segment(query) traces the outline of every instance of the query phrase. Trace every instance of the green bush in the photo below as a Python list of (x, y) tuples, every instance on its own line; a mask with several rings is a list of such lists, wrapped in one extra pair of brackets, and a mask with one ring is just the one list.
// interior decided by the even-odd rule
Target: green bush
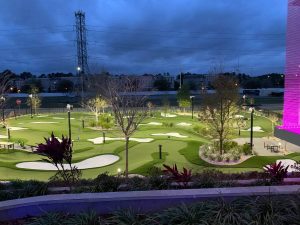
[(121, 180), (120, 178), (108, 175), (107, 171), (106, 173), (103, 173), (97, 176), (98, 177), (94, 179), (94, 192), (113, 192), (117, 191), (120, 184), (121, 184)]
[(108, 114), (101, 114), (98, 119), (99, 119), (98, 124), (98, 125), (104, 129), (109, 129), (113, 127), (114, 125), (114, 121), (113, 117)]
[(174, 125), (174, 123), (170, 122), (164, 122), (161, 124), (165, 127), (173, 127)]
[(244, 143), (246, 144), (242, 145), (242, 152), (246, 155), (251, 155), (252, 153), (251, 147), (248, 143)]

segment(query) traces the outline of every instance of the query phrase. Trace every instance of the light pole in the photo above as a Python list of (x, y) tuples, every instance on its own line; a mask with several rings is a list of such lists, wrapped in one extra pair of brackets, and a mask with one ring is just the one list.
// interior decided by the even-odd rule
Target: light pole
[(30, 102), (30, 108), (31, 114), (31, 118), (33, 118), (33, 110), (32, 101), (33, 95), (31, 94), (29, 94)]
[(194, 100), (195, 96), (190, 96), (191, 102), (192, 114), (192, 118), (193, 120), (194, 108)]
[(82, 71), (82, 69), (79, 65), (77, 68), (78, 76), (80, 76), (81, 80), (81, 98), (83, 104), (83, 100), (84, 86), (84, 81)]
[(2, 106), (2, 115), (3, 127), (5, 127), (5, 98), (6, 97), (2, 96), (0, 98)]
[(70, 118), (71, 114), (71, 110), (73, 109), (73, 106), (69, 104), (67, 104), (67, 108), (66, 106), (68, 113), (68, 124), (69, 138), (72, 143), (71, 134), (71, 116)]
[(253, 124), (254, 110), (255, 110), (254, 107), (250, 107), (249, 109), (251, 112), (251, 123), (250, 127), (251, 125), (250, 132), (250, 145), (252, 153), (253, 155)]

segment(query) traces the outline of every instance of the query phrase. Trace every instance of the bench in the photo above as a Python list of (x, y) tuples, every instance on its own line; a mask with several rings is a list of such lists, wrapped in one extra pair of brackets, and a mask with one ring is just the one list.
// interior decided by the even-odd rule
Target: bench
[(14, 143), (12, 142), (0, 142), (0, 148), (4, 147), (5, 150), (7, 146), (7, 149), (11, 149), (10, 148), (14, 149)]

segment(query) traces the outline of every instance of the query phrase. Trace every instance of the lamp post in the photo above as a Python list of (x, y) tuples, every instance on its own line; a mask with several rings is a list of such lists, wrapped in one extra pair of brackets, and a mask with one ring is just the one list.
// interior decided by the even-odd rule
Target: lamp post
[(77, 68), (78, 76), (80, 76), (81, 80), (81, 98), (83, 104), (83, 99), (84, 85), (84, 81), (82, 72), (82, 68), (79, 66)]
[(194, 100), (195, 96), (190, 96), (191, 102), (192, 114), (192, 118), (193, 120), (194, 108)]
[(72, 143), (71, 134), (71, 111), (73, 108), (73, 106), (69, 104), (67, 104), (67, 108), (66, 106), (68, 113), (68, 126), (69, 138)]
[(250, 145), (252, 152), (253, 155), (253, 123), (254, 111), (254, 107), (250, 107), (250, 109), (249, 109), (251, 112), (251, 123), (250, 127), (251, 125), (250, 132)]
[(2, 115), (3, 127), (5, 127), (5, 97), (3, 96), (1, 96), (0, 99), (2, 106)]
[(33, 95), (31, 94), (29, 94), (30, 102), (30, 106), (31, 118), (33, 118), (33, 110), (32, 101)]

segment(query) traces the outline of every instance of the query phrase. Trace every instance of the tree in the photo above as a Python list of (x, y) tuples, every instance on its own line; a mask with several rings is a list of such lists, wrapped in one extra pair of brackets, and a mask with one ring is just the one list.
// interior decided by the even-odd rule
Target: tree
[(279, 121), (279, 120), (278, 116), (274, 113), (271, 113), (268, 117), (270, 120), (272, 124), (272, 136), (274, 133), (274, 126), (275, 126), (277, 121)]
[(98, 121), (98, 117), (100, 113), (101, 109), (104, 114), (104, 110), (107, 106), (107, 103), (105, 99), (104, 98), (100, 96), (97, 96), (93, 98), (87, 101), (88, 102), (84, 105), (95, 115), (95, 119), (97, 123)]
[(57, 86), (56, 88), (58, 92), (72, 92), (74, 87), (74, 83), (70, 80), (64, 79), (62, 79), (58, 81)]
[(129, 151), (129, 142), (130, 138), (134, 133), (137, 129), (140, 123), (145, 119), (147, 115), (146, 96), (137, 95), (136, 96), (134, 92), (142, 90), (142, 84), (135, 82), (131, 78), (126, 78), (126, 81), (119, 85), (117, 78), (110, 77), (107, 81), (107, 85), (106, 96), (107, 100), (111, 106), (117, 124), (120, 130), (123, 134), (125, 139), (125, 176), (128, 177), (129, 163), (128, 155)]
[(40, 108), (41, 104), (41, 100), (38, 94), (39, 93), (37, 88), (32, 88), (34, 89), (31, 89), (30, 95), (27, 100), (27, 105), (33, 109), (34, 110), (34, 114), (37, 114), (37, 110)]
[(177, 94), (177, 100), (179, 107), (184, 108), (190, 107), (191, 105), (190, 93), (189, 89), (189, 85), (184, 84), (178, 91)]
[(159, 78), (155, 80), (153, 86), (159, 91), (166, 91), (170, 89), (170, 84), (169, 82), (165, 77), (161, 76)]
[(31, 93), (32, 90), (35, 89), (37, 90), (37, 93), (39, 93), (43, 91), (43, 87), (41, 81), (41, 80), (34, 78), (33, 78), (26, 80), (26, 81), (22, 87), (21, 88), (21, 92), (24, 93)]
[[(2, 112), (4, 113), (4, 109), (7, 102), (7, 97), (5, 97), (5, 93), (8, 91), (9, 87), (10, 86), (12, 82), (13, 74), (11, 71), (7, 70), (3, 71), (5, 72), (0, 73), (0, 107)], [(2, 119), (3, 127), (6, 127), (5, 115)]]
[(246, 127), (247, 124), (243, 117), (238, 116), (238, 117), (235, 118), (235, 122), (237, 129), (238, 127), (238, 133), (240, 137), (241, 134), (241, 129)]
[(170, 107), (170, 102), (168, 96), (169, 95), (165, 95), (162, 97), (162, 101), (163, 111), (165, 115), (165, 117), (168, 112)]
[(219, 144), (219, 148), (220, 154), (223, 154), (224, 149), (223, 148), (224, 141), (227, 139), (232, 130), (234, 119), (238, 108), (237, 103), (239, 98), (237, 81), (232, 77), (225, 76), (220, 74), (212, 83), (215, 90), (214, 94), (207, 95), (205, 99), (205, 111), (204, 109), (205, 119), (206, 123), (213, 137), (218, 138)]

